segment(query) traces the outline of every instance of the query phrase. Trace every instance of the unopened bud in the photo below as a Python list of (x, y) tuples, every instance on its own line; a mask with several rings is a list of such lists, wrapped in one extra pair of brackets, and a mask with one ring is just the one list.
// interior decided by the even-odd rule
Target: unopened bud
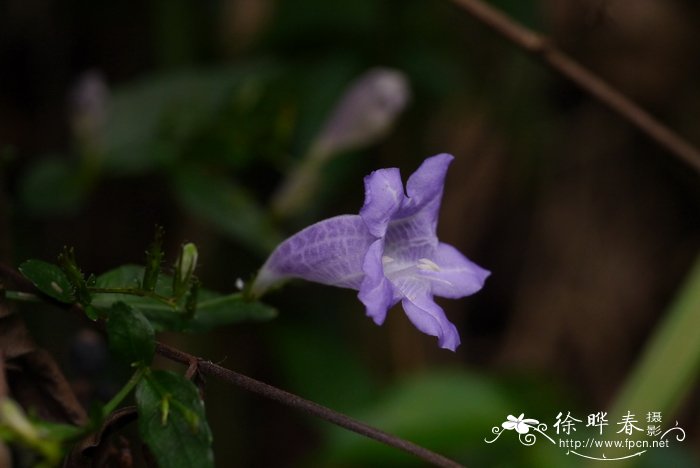
[(362, 75), (349, 86), (337, 103), (323, 127), (314, 140), (306, 156), (284, 181), (273, 197), (272, 202), (273, 211), (279, 216), (284, 217), (297, 213), (312, 195), (318, 184), (319, 173), (325, 162), (337, 154), (371, 144), (383, 137), (391, 128), (398, 116), (410, 100), (410, 90), (408, 81), (404, 74), (396, 70), (385, 68), (374, 68)]
[(197, 246), (193, 243), (187, 243), (182, 246), (180, 254), (176, 263), (176, 269), (173, 281), (173, 291), (176, 296), (181, 296), (188, 288), (197, 264), (198, 255)]
[(404, 74), (396, 70), (385, 68), (375, 68), (368, 71), (353, 82), (344, 93), (315, 141), (311, 151), (316, 157), (325, 158), (333, 154), (373, 143), (386, 134), (410, 99), (410, 90), (408, 82)]

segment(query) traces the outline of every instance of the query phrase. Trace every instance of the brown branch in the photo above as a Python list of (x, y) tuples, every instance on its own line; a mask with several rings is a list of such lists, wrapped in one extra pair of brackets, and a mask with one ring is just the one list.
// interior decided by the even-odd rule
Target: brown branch
[(503, 13), (480, 0), (452, 0), (475, 18), (522, 49), (538, 58), (551, 68), (566, 78), (641, 131), (668, 151), (692, 167), (696, 172), (700, 173), (700, 151), (686, 140), (595, 74), (578, 63), (554, 46), (543, 36), (519, 24)]
[[(449, 468), (463, 467), (464, 466), (441, 455), (415, 444), (365, 424), (352, 418), (311, 401), (218, 365), (162, 343), (156, 341), (156, 350), (158, 354), (170, 360), (188, 366), (187, 375), (198, 379), (197, 375), (209, 375), (242, 388), (248, 391), (284, 404), (337, 425), (341, 427), (390, 446), (397, 448), (415, 456), (435, 466)], [(4, 277), (10, 279), (15, 287), (24, 292), (39, 293), (35, 286), (14, 269), (0, 262), (0, 278)], [(68, 304), (55, 302), (46, 296), (47, 301), (59, 307), (76, 312), (85, 317), (81, 307), (77, 304)], [(101, 322), (89, 322), (104, 332)]]
[(372, 427), (354, 419), (311, 401), (246, 376), (208, 361), (204, 361), (199, 358), (159, 342), (156, 349), (158, 354), (174, 361), (190, 366), (194, 360), (198, 363), (198, 368), (201, 373), (215, 377), (249, 391), (284, 404), (330, 422), (351, 431), (393, 447), (400, 449), (436, 466), (452, 468), (463, 466), (445, 457), (420, 446)]

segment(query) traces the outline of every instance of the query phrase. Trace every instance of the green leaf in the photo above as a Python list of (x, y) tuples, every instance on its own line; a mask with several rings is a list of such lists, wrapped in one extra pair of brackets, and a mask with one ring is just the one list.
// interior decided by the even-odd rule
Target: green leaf
[(155, 334), (153, 328), (148, 320), (139, 310), (131, 307), (123, 302), (115, 302), (108, 313), (107, 331), (111, 348), (129, 363), (140, 362), (146, 364), (150, 363), (155, 352)]
[(205, 468), (214, 466), (211, 431), (207, 422), (203, 403), (194, 384), (180, 375), (166, 371), (154, 371), (140, 381), (136, 389), (136, 400), (139, 416), (138, 421), (140, 435), (156, 458), (159, 466), (173, 468), (197, 466)]
[(48, 295), (61, 302), (67, 303), (71, 303), (75, 302), (74, 291), (73, 287), (64, 272), (57, 265), (39, 260), (32, 259), (24, 262), (19, 266), (19, 271), (36, 286), (39, 290)]
[(265, 67), (253, 65), (249, 67), (228, 67), (208, 70), (196, 69), (156, 74), (117, 88), (111, 96), (109, 118), (105, 131), (105, 152), (102, 159), (103, 167), (113, 174), (127, 174), (144, 173), (161, 164), (167, 164), (181, 155), (183, 143), (214, 123), (218, 114), (227, 103), (232, 92), (248, 80), (257, 78), (267, 73)]
[[(544, 439), (532, 447), (526, 447), (504, 435), (497, 443), (487, 444), (483, 440), (493, 438), (492, 427), (499, 427), (509, 414), (525, 413), (527, 417), (536, 418), (549, 424), (554, 417), (550, 404), (553, 400), (567, 407), (562, 396), (555, 394), (545, 385), (523, 378), (512, 381), (506, 381), (456, 369), (426, 372), (401, 382), (382, 395), (377, 395), (365, 410), (349, 413), (355, 418), (470, 466), (510, 466), (515, 458), (522, 467), (552, 467), (571, 466), (571, 458)], [(329, 428), (329, 438), (326, 451), (314, 465), (326, 466), (424, 466), (421, 461), (400, 451), (336, 428)]]
[(236, 293), (228, 295), (221, 295), (208, 290), (199, 289), (199, 300), (194, 318), (185, 327), (185, 331), (205, 331), (223, 325), (245, 321), (256, 321), (269, 320), (277, 316), (277, 311), (272, 307), (257, 301), (251, 301), (247, 299), (240, 293)]
[[(184, 312), (186, 297), (183, 297), (175, 308), (151, 298), (116, 293), (102, 294), (95, 294), (92, 302), (96, 307), (109, 308), (114, 302), (121, 301), (140, 310), (149, 319), (156, 330), (205, 331), (218, 326), (253, 320), (257, 321), (273, 319), (277, 313), (275, 309), (259, 302), (246, 300), (241, 293), (224, 295), (202, 288), (198, 291), (196, 311), (193, 317), (188, 321)], [(143, 274), (143, 267), (135, 265), (124, 265), (99, 276), (96, 281), (96, 287), (107, 288), (138, 288)], [(154, 292), (165, 297), (172, 297), (172, 278), (167, 275), (159, 275)]]
[(253, 249), (262, 255), (270, 252), (282, 239), (281, 234), (277, 231), (266, 212), (244, 188), (219, 174), (205, 173), (192, 167), (183, 166), (174, 175), (175, 192), (182, 206), (194, 215), (204, 219), (234, 239)]
[(81, 172), (80, 168), (71, 164), (64, 159), (52, 157), (37, 162), (32, 165), (20, 183), (20, 198), (24, 206), (31, 212), (38, 215), (53, 214), (65, 214), (75, 212), (80, 206), (89, 187), (88, 181)]

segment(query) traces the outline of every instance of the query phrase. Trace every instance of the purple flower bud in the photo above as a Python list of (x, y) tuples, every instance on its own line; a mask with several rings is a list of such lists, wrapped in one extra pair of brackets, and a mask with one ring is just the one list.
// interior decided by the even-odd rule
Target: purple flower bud
[(385, 135), (408, 103), (410, 98), (410, 90), (407, 78), (399, 71), (387, 68), (373, 68), (355, 80), (346, 90), (332, 111), (330, 117), (314, 140), (307, 154), (300, 164), (291, 172), (273, 197), (272, 204), (273, 209), (278, 216), (285, 217), (300, 211), (317, 186), (320, 170), (327, 160), (340, 153), (374, 143)]
[(107, 117), (107, 108), (109, 97), (109, 89), (103, 76), (99, 71), (89, 70), (79, 77), (70, 95), (71, 117), (71, 122), (74, 133), (79, 140), (93, 145), (100, 142)]
[(383, 136), (391, 127), (398, 116), (408, 103), (410, 96), (410, 89), (406, 77), (399, 71), (387, 68), (375, 68), (369, 70), (350, 85), (333, 110), (330, 117), (314, 142), (311, 152), (315, 157), (324, 158), (336, 153), (352, 149), (372, 143)]

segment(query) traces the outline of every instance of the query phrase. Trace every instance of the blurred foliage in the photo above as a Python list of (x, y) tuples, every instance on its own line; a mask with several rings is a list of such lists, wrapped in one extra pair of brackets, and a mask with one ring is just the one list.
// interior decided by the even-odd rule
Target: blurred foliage
[[(415, 162), (434, 152), (484, 150), (482, 165), (465, 166), (453, 183), (474, 182), (479, 190), (475, 203), (485, 203), (483, 220), (453, 218), (451, 224), (489, 224), (480, 233), (479, 254), (501, 268), (493, 277), (509, 276), (526, 284), (532, 273), (520, 265), (537, 232), (531, 218), (541, 217), (546, 225), (568, 224), (536, 207), (559, 180), (599, 163), (590, 191), (570, 198), (595, 199), (600, 193), (599, 178), (620, 176), (651, 191), (645, 179), (633, 179), (637, 165), (617, 173), (601, 159), (575, 160), (570, 166), (556, 166), (570, 155), (550, 151), (573, 135), (569, 127), (586, 128), (588, 120), (608, 124), (598, 114), (577, 114), (581, 97), (444, 1), (153, 2), (109, 6), (107, 13), (95, 11), (101, 7), (74, 1), (57, 19), (56, 33), (76, 21), (65, 51), (48, 47), (45, 35), (18, 53), (38, 54), (44, 49), (56, 57), (72, 56), (76, 64), (55, 65), (62, 84), (41, 84), (54, 76), (52, 70), (30, 69), (31, 81), (17, 71), (18, 107), (36, 110), (29, 122), (43, 118), (70, 121), (77, 118), (62, 108), (73, 76), (95, 64), (104, 69), (109, 91), (103, 102), (105, 121), (95, 114), (92, 132), (50, 137), (71, 127), (63, 122), (35, 130), (23, 145), (0, 137), (0, 189), (8, 195), (14, 256), (31, 257), (52, 242), (93, 245), (94, 261), (107, 272), (96, 278), (96, 287), (138, 287), (144, 268), (113, 257), (156, 221), (201, 242), (202, 276), (231, 288), (242, 270), (248, 274), (285, 235), (326, 215), (357, 211), (362, 193), (361, 177), (379, 167), (397, 165), (407, 174)], [(190, 339), (193, 346), (211, 346), (209, 358), (229, 356), (231, 366), (259, 373), (289, 390), (474, 466), (568, 466), (575, 462), (550, 446), (523, 447), (513, 437), (489, 446), (490, 430), (509, 414), (554, 415), (557, 409), (587, 408), (601, 401), (580, 401), (571, 396), (591, 390), (571, 376), (586, 364), (554, 337), (570, 374), (553, 366), (538, 379), (509, 377), (487, 371), (498, 365), (497, 349), (507, 338), (488, 336), (459, 356), (412, 355), (420, 338), (411, 335), (409, 343), (357, 316), (363, 311), (346, 292), (291, 287), (270, 298), (283, 317), (265, 327), (248, 329), (247, 320), (267, 320), (277, 315), (273, 307), (202, 289), (194, 318), (183, 322), (170, 306), (134, 295), (116, 293), (95, 296), (93, 306), (108, 309), (120, 301), (142, 312), (156, 330), (207, 331), (222, 326), (222, 336)], [(378, 65), (396, 68), (408, 77), (414, 97), (394, 132), (381, 143), (339, 157), (322, 169), (323, 183), (300, 215), (280, 220), (267, 209), (273, 192), (305, 157), (346, 87), (362, 72)], [(356, 436), (315, 422), (281, 421), (290, 443), (268, 437), (270, 410), (243, 406), (235, 389), (225, 398), (238, 411), (230, 419), (218, 408), (208, 407), (213, 432), (221, 440), (221, 464), (274, 465), (289, 454), (287, 465), (416, 465), (415, 459)], [(470, 320), (500, 324), (512, 318), (523, 291), (503, 282)], [(550, 28), (556, 13), (542, 1), (494, 0), (490, 2), (532, 28)], [(73, 302), (65, 276), (32, 261), (21, 267), (34, 284), (57, 301)], [(691, 443), (641, 459), (642, 466), (692, 466)], [(688, 183), (679, 170), (653, 161), (646, 168), (684, 194)], [(608, 134), (576, 133), (575, 147), (625, 139)], [(474, 125), (496, 140), (480, 147), (468, 139)], [(692, 391), (696, 368), (688, 370), (675, 406)], [(583, 49), (593, 29), (571, 30), (571, 42)], [(165, 297), (172, 294), (172, 277), (161, 275), (154, 290)], [(616, 147), (610, 153), (637, 154), (647, 142)], [(157, 400), (155, 387), (142, 384), (141, 398)], [(646, 377), (676, 371), (667, 361)], [(4, 28), (8, 38), (23, 37), (22, 28)], [(577, 259), (589, 260), (588, 246), (578, 247)], [(558, 277), (550, 256), (538, 260)], [(246, 39), (233, 26), (244, 24), (252, 29)], [(595, 368), (603, 380), (624, 377)], [(631, 336), (629, 349), (642, 347), (642, 337)], [(629, 213), (645, 203), (629, 196)], [(681, 272), (684, 261), (670, 258), (670, 266)], [(667, 225), (666, 218), (646, 220), (650, 226)], [(697, 310), (695, 302), (683, 308), (687, 317)], [(548, 248), (568, 241), (546, 238)], [(651, 330), (651, 319), (632, 318)], [(484, 366), (465, 369), (465, 359)], [(12, 69), (2, 78), (15, 84)]]

